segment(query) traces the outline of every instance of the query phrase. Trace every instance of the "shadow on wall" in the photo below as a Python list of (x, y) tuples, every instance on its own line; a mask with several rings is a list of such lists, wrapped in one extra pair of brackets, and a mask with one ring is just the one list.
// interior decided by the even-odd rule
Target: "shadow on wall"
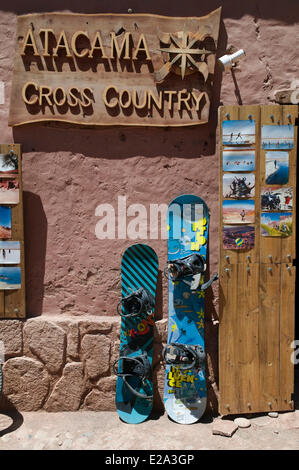
[(1, 5), (1, 10), (6, 11), (13, 12), (20, 15), (34, 12), (69, 11), (76, 13), (127, 13), (129, 7), (136, 13), (145, 13), (158, 14), (168, 16), (201, 16), (206, 15), (218, 7), (222, 6), (222, 14), (224, 18), (238, 19), (245, 15), (255, 16), (264, 19), (277, 19), (284, 23), (293, 24), (297, 22), (299, 17), (299, 9), (296, 1), (292, 0), (286, 0), (282, 3), (281, 0), (261, 0), (254, 2), (245, 2), (238, 0), (227, 0), (224, 2), (220, 0), (210, 0), (199, 2), (196, 0), (190, 0), (187, 2), (171, 2), (164, 0), (153, 0), (143, 3), (138, 0), (130, 0), (130, 2), (103, 0), (99, 3), (98, 0), (90, 0), (82, 4), (81, 0), (52, 0), (50, 4), (36, 0), (17, 0), (13, 2), (6, 0), (2, 0)]
[[(206, 369), (207, 385), (207, 408), (211, 411), (213, 415), (217, 415), (218, 407), (218, 398), (217, 394), (219, 389), (218, 351), (218, 328), (217, 324), (219, 320), (218, 317), (214, 302), (215, 295), (213, 290), (210, 286), (205, 292), (205, 349), (207, 353)], [(210, 271), (210, 266), (209, 262), (210, 258), (208, 255), (207, 262), (207, 267), (205, 276), (205, 280), (209, 280), (215, 273)], [(208, 243), (208, 254), (210, 251), (210, 243)]]
[(25, 250), (26, 255), (25, 260), (26, 282), (27, 311), (30, 317), (38, 316), (42, 314), (44, 291), (45, 259), (46, 255), (47, 233), (47, 220), (40, 197), (30, 192), (24, 191), (23, 195), (24, 207), (24, 228)]
[(136, 156), (154, 157), (162, 155), (177, 158), (192, 158), (200, 156), (206, 156), (215, 154), (216, 144), (217, 112), (219, 104), (222, 71), (217, 67), (214, 79), (213, 95), (211, 100), (210, 117), (209, 123), (198, 126), (166, 128), (154, 127), (135, 127), (118, 126), (90, 128), (74, 125), (68, 125), (64, 123), (44, 123), (28, 124), (13, 128), (14, 141), (22, 143), (22, 152), (44, 152), (51, 153), (64, 151), (95, 158), (124, 159)]
[(156, 304), (155, 317), (156, 321), (158, 320), (162, 320), (163, 318), (163, 289), (162, 285), (163, 273), (160, 269), (158, 272), (157, 284), (156, 295)]

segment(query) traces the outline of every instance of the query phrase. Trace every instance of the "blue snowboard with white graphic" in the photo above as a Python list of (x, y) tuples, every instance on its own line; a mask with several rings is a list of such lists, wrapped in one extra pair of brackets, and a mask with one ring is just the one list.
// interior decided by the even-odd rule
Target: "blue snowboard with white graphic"
[[(123, 298), (142, 287), (148, 290), (155, 299), (158, 274), (158, 259), (154, 250), (145, 244), (135, 244), (126, 249), (123, 255), (121, 265), (121, 294)], [(152, 365), (153, 349), (154, 319), (154, 307), (151, 316), (143, 312), (136, 317), (126, 318), (123, 315), (121, 319), (120, 348), (120, 357), (136, 357), (146, 352), (150, 365)], [(122, 420), (128, 423), (140, 423), (147, 419), (152, 411), (153, 403), (153, 399), (141, 398), (132, 393), (126, 385), (121, 377), (117, 377), (116, 390), (116, 407), (119, 415)], [(152, 376), (142, 384), (138, 377), (129, 377), (128, 382), (136, 391), (144, 395), (153, 395), (153, 387)], [(118, 371), (122, 366), (122, 360), (120, 360)]]
[[(179, 259), (197, 253), (206, 260), (207, 254), (209, 219), (208, 207), (201, 198), (193, 195), (182, 195), (173, 200), (169, 206), (168, 211), (168, 261)], [(205, 411), (207, 398), (205, 370), (204, 362), (198, 369), (183, 370), (170, 365), (166, 365), (164, 393), (164, 406), (169, 417), (176, 422), (183, 424), (190, 424), (198, 421)], [(181, 280), (177, 281), (169, 280), (168, 315), (168, 343), (179, 343), (189, 345), (199, 345), (204, 349), (204, 302), (205, 290), (191, 291), (190, 285)], [(192, 274), (184, 278), (188, 283), (192, 280)], [(199, 283), (204, 284), (204, 273)]]

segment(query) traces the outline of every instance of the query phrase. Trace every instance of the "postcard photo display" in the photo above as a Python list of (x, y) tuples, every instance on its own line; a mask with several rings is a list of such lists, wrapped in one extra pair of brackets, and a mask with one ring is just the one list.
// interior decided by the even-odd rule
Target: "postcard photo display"
[(223, 242), (223, 249), (240, 250), (246, 250), (254, 248), (255, 238), (255, 227), (252, 225), (224, 225), (222, 234)]
[(0, 267), (0, 290), (13, 290), (20, 289), (21, 287), (21, 269), (19, 266), (15, 267), (8, 266), (2, 267), (4, 266)]
[(0, 177), (8, 177), (10, 176), (15, 177), (18, 173), (18, 155), (12, 151), (6, 154), (0, 154)]
[(261, 235), (265, 237), (287, 237), (291, 235), (293, 230), (292, 219), (292, 212), (288, 212), (267, 212), (261, 214)]
[(226, 199), (243, 199), (253, 198), (255, 195), (255, 177), (254, 173), (224, 173), (223, 176), (223, 197)]

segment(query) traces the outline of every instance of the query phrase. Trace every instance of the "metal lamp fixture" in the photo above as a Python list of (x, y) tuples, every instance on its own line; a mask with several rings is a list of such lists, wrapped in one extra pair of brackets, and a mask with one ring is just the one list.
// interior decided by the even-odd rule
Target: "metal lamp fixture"
[(223, 70), (229, 70), (235, 65), (236, 61), (246, 55), (244, 50), (242, 48), (234, 53), (229, 55), (225, 55), (218, 59), (218, 61), (222, 64)]

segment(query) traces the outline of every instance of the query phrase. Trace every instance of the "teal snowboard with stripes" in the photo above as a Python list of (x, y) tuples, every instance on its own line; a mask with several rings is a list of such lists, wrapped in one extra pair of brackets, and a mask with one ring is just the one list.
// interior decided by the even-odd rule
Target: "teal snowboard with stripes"
[[(173, 200), (168, 209), (168, 262), (183, 259), (191, 255), (198, 254), (206, 261), (207, 254), (209, 219), (209, 211), (204, 201), (199, 197), (192, 195), (182, 195)], [(204, 272), (197, 289), (191, 290), (192, 275), (188, 276), (182, 280), (176, 281), (169, 280), (168, 303), (168, 344), (179, 344), (200, 347), (204, 354), (205, 347), (204, 336), (204, 305), (205, 290), (201, 290), (204, 285)], [(205, 362), (198, 367), (183, 370), (172, 365), (166, 365), (164, 395), (164, 406), (169, 417), (180, 424), (190, 424), (198, 421), (205, 411), (207, 398), (205, 370)]]
[[(149, 417), (153, 406), (153, 392), (152, 369), (154, 322), (156, 289), (158, 274), (158, 259), (154, 250), (145, 244), (135, 244), (126, 249), (123, 255), (121, 265), (121, 293), (122, 299), (120, 303), (121, 326), (120, 335), (120, 350), (119, 357), (115, 363), (114, 370), (117, 376), (116, 389), (116, 408), (121, 419), (128, 423), (141, 423)], [(143, 297), (139, 300), (132, 297), (126, 304), (126, 299), (133, 295), (137, 292), (142, 292)], [(144, 302), (148, 308), (139, 308)]]

